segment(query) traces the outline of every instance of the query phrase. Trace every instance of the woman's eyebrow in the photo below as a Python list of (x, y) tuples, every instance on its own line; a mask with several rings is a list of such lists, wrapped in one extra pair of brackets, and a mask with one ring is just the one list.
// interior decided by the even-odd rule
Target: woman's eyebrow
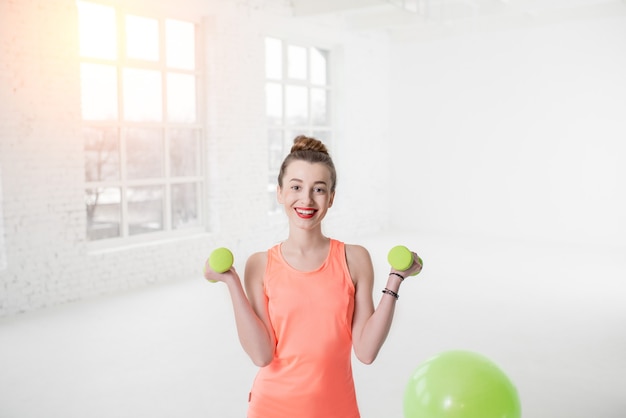
[[(315, 181), (314, 184), (320, 184), (327, 185), (327, 182), (322, 180), (317, 180), (319, 181)], [(303, 180), (297, 178), (293, 178), (288, 181), (292, 182), (303, 182)]]

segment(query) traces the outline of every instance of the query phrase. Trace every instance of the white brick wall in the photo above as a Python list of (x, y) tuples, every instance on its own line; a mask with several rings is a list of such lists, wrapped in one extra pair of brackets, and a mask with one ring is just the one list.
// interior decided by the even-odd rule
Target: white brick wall
[(5, 229), (6, 267), (0, 274), (2, 297), (0, 301), (0, 313), (6, 314), (39, 307), (52, 302), (70, 300), (83, 291), (74, 289), (77, 278), (79, 260), (84, 251), (84, 219), (82, 205), (82, 145), (77, 135), (79, 108), (77, 100), (79, 88), (76, 60), (76, 32), (69, 30), (75, 23), (74, 3), (70, 1), (24, 2), (4, 2), (0, 6), (1, 25), (0, 44), (1, 61), (0, 74), (2, 120), (0, 124), (1, 144), (1, 163), (3, 171), (3, 208)]
[(2, 179), (2, 168), (0, 164), (0, 272), (6, 269), (7, 265), (5, 237), (4, 219), (3, 210), (3, 202)]
[[(280, 0), (225, 2), (177, 1), (143, 2), (138, 0), (126, 2), (131, 6), (165, 10), (184, 10), (187, 14), (206, 17), (208, 160), (208, 219), (207, 233), (93, 252), (85, 238), (83, 144), (80, 135), (80, 105), (75, 2), (71, 0), (0, 0), (0, 150), (1, 186), (0, 256), (0, 317), (79, 299), (140, 287), (152, 283), (197, 276), (200, 281), (203, 261), (214, 246), (227, 245), (235, 251), (237, 267), (241, 270), (246, 257), (253, 251), (263, 250), (285, 236), (284, 218), (268, 218), (266, 196), (267, 162), (264, 120), (263, 37), (279, 21), (304, 36), (340, 46), (344, 42), (354, 46), (355, 62), (363, 61), (373, 51), (360, 47), (371, 41), (342, 33), (311, 27), (290, 17), (289, 1)], [(342, 203), (329, 217), (329, 233), (339, 238), (356, 230), (366, 232), (380, 228), (386, 221), (379, 204), (367, 209), (360, 201), (358, 217), (349, 209), (363, 191), (346, 185), (356, 184), (356, 180), (344, 181), (352, 173), (340, 171)], [(375, 126), (371, 133), (361, 127), (364, 119), (356, 117), (341, 124), (338, 155), (351, 153), (362, 143), (374, 143), (383, 125)], [(353, 114), (387, 112), (382, 97), (372, 97), (371, 102), (350, 103)], [(366, 173), (336, 158), (338, 167), (344, 166), (358, 174), (360, 180), (383, 175), (372, 170)], [(371, 76), (386, 82), (386, 69), (378, 68)], [(346, 73), (344, 90), (359, 90)], [(348, 114), (342, 103), (338, 102), (339, 113)], [(373, 53), (384, 52), (384, 42)]]

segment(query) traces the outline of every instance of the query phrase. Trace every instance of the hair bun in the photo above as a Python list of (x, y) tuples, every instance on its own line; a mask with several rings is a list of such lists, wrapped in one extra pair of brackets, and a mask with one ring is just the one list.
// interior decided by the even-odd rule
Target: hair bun
[(294, 139), (292, 148), (291, 149), (291, 153), (298, 151), (308, 151), (306, 150), (321, 152), (327, 155), (329, 155), (328, 151), (326, 147), (322, 142), (315, 138), (310, 137), (303, 135), (299, 135)]

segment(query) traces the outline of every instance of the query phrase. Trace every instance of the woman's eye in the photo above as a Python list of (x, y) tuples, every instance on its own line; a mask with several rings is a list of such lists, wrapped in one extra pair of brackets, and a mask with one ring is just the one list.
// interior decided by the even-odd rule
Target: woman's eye
[(295, 186), (291, 186), (291, 189), (295, 191), (296, 191), (300, 190), (300, 186), (294, 185)]
[(316, 193), (325, 193), (325, 189), (321, 188), (316, 188), (314, 189)]

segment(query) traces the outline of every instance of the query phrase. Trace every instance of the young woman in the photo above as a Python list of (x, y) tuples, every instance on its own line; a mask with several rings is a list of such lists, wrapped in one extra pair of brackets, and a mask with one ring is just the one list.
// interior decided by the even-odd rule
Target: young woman
[(351, 364), (351, 349), (362, 363), (370, 364), (374, 361), (389, 332), (400, 285), (404, 277), (419, 271), (422, 267), (415, 252), (413, 265), (406, 271), (391, 270), (382, 296), (375, 310), (373, 300), (373, 266), (368, 251), (362, 246), (347, 244), (322, 235), (322, 222), (335, 197), (336, 170), (326, 147), (316, 139), (300, 135), (295, 139), (291, 152), (284, 160), (278, 178), (277, 197), (289, 220), (289, 233), (286, 240), (264, 252), (253, 254), (247, 261), (244, 274), (245, 292), (235, 268), (219, 275), (206, 266), (205, 279), (221, 281), (227, 285), (232, 299), (239, 339), (245, 351), (260, 369), (249, 394), (248, 418), (359, 418)]

